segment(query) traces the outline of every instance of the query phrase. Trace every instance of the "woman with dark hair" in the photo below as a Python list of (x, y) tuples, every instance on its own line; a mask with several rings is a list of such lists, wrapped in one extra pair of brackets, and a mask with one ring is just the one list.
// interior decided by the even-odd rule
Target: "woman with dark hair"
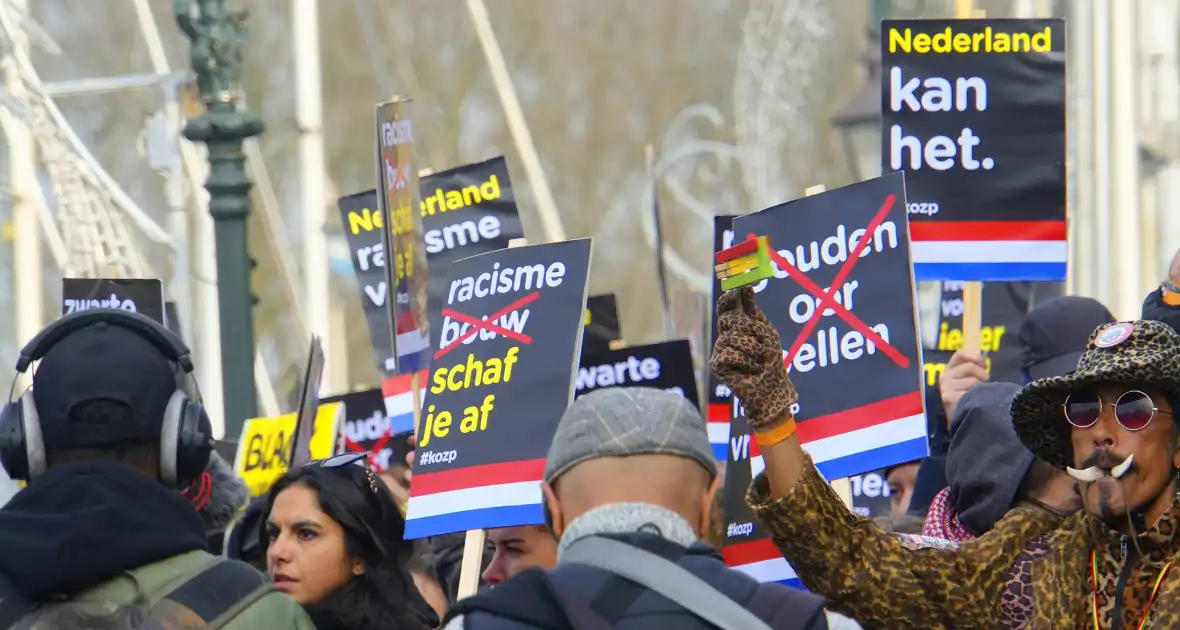
[(320, 630), (395, 630), (437, 627), (438, 617), (420, 595), (407, 567), (413, 553), (413, 544), (402, 539), (405, 521), (385, 485), (378, 480), (367, 459), (367, 453), (352, 453), (318, 461), (287, 472), (274, 484), (268, 496), (267, 519), (261, 542), (267, 550), (267, 568), (277, 588), (304, 606)]

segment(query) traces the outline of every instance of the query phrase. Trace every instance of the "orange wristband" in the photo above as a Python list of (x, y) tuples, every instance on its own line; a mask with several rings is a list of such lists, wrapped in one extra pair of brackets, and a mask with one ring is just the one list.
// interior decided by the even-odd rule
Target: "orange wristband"
[(775, 445), (787, 439), (796, 433), (796, 423), (793, 417), (789, 417), (786, 422), (774, 428), (764, 432), (755, 432), (754, 436), (757, 443), (760, 447), (767, 447)]

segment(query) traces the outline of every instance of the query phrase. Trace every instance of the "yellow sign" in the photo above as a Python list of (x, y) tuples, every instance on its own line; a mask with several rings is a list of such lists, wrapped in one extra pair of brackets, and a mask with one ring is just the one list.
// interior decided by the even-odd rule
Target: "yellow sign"
[[(255, 497), (267, 492), (275, 481), (286, 471), (296, 424), (296, 413), (291, 413), (276, 417), (250, 419), (245, 424), (238, 446), (235, 464), (235, 471), (245, 482)], [(335, 454), (344, 416), (341, 402), (319, 405), (310, 446), (312, 460), (327, 458)]]

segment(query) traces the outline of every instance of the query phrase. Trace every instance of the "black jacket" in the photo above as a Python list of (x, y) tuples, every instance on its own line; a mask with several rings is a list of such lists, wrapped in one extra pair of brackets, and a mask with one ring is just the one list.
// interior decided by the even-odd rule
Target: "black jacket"
[[(611, 626), (622, 629), (663, 630), (705, 630), (713, 627), (668, 599), (639, 585), (594, 567), (572, 563), (562, 564), (546, 573), (539, 569), (530, 569), (485, 592), (458, 602), (448, 612), (447, 623), (461, 615), (464, 630), (563, 630), (571, 628), (545, 579), (572, 586), (569, 590), (585, 594), (584, 601)], [(774, 628), (812, 630), (827, 628), (822, 597), (777, 584), (760, 584), (747, 575), (728, 568), (716, 550), (701, 543), (686, 548), (653, 534), (634, 533), (608, 536), (673, 561), (710, 585), (722, 594), (749, 609)], [(752, 605), (756, 595), (760, 603), (768, 602), (770, 606)]]
[(53, 595), (70, 595), (102, 583), (124, 572), (190, 551), (207, 549), (202, 524), (192, 504), (179, 493), (128, 467), (116, 463), (95, 461), (53, 467), (17, 494), (0, 511), (0, 572), (10, 579), (27, 599), (37, 601)]

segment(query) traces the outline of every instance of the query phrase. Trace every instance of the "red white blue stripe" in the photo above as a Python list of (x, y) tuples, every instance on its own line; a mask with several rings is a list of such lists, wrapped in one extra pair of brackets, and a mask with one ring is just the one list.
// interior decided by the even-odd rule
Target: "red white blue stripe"
[[(850, 410), (800, 421), (797, 426), (797, 436), (804, 450), (810, 454), (817, 468), (826, 479), (837, 479), (926, 457), (928, 453), (923, 397), (920, 391), (907, 394)], [(761, 456), (756, 441), (750, 440), (751, 467), (761, 466)]]
[(762, 539), (726, 546), (722, 552), (723, 557), (729, 567), (746, 574), (761, 583), (775, 582), (803, 590), (806, 590), (793, 569), (770, 539)]
[[(382, 384), (382, 391), (384, 398), (386, 413), (389, 419), (392, 435), (414, 430), (414, 404), (411, 375), (407, 374), (386, 379)], [(422, 370), (419, 374), (419, 405), (420, 409), (425, 397), (426, 389), (425, 385), (428, 372)]]
[(911, 221), (909, 225), (912, 257), (915, 279), (919, 281), (1062, 281), (1066, 278), (1068, 254), (1067, 228), (1065, 221), (1021, 222), (951, 222)]
[(708, 436), (716, 461), (728, 461), (728, 450), (729, 446), (731, 403), (708, 403), (707, 408), (707, 428)]
[(464, 467), (435, 473), (415, 470), (406, 516), (405, 539), (416, 539), (469, 530), (539, 524), (544, 524), (541, 484), (545, 459), (532, 460)]

